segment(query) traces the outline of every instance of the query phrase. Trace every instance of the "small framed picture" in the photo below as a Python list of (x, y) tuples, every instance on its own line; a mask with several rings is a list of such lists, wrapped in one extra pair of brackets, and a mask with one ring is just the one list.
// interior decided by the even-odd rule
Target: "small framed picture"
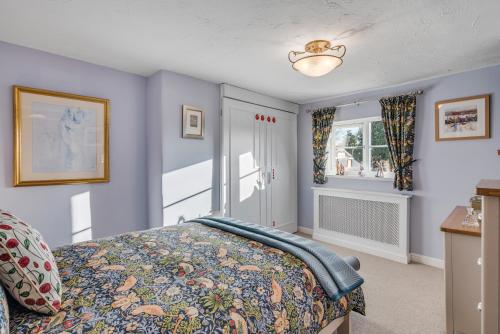
[(182, 136), (184, 138), (203, 139), (204, 133), (204, 113), (201, 109), (185, 105), (183, 105)]
[(105, 99), (18, 86), (14, 86), (14, 186), (28, 186), (109, 182), (109, 124), (108, 117), (109, 101)]
[(456, 140), (483, 139), (490, 138), (490, 95), (476, 96), (454, 99), (439, 101), (435, 103), (435, 137), (436, 141)]

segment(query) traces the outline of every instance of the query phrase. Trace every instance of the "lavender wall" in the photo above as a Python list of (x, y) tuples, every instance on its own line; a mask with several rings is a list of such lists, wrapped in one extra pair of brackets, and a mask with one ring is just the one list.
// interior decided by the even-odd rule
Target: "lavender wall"
[[(149, 191), (150, 220), (149, 225), (153, 227), (176, 223), (181, 220), (208, 214), (212, 211), (219, 211), (220, 125), (220, 96), (219, 85), (180, 74), (167, 71), (160, 71), (148, 79), (148, 143), (154, 147), (147, 147), (151, 152), (148, 157), (150, 185)], [(182, 105), (188, 105), (202, 109), (205, 114), (205, 131), (203, 140), (182, 138)], [(163, 218), (161, 211), (164, 207)]]
[[(473, 194), (476, 183), (482, 178), (500, 178), (500, 160), (495, 151), (500, 148), (500, 108), (496, 101), (496, 97), (500, 96), (500, 66), (487, 68), (375, 91), (365, 92), (301, 106), (298, 125), (299, 183), (299, 225), (312, 228), (313, 220), (312, 169), (311, 122), (310, 115), (305, 110), (323, 106), (335, 105), (354, 101), (404, 93), (414, 89), (421, 88), (425, 90), (424, 94), (418, 97), (417, 102), (415, 157), (418, 161), (415, 165), (415, 186), (411, 207), (411, 252), (437, 258), (443, 258), (443, 237), (438, 227), (455, 205), (465, 205)], [(481, 140), (438, 142), (434, 141), (434, 103), (438, 100), (476, 95), (491, 94), (491, 139)], [(325, 186), (342, 188), (388, 192), (392, 192), (392, 183), (380, 181), (356, 180), (340, 180), (336, 178), (331, 178)], [(380, 115), (379, 103), (375, 101), (370, 103), (339, 109), (336, 115), (336, 120), (345, 120)]]
[[(0, 207), (13, 212), (30, 223), (42, 233), (52, 247), (72, 243), (70, 199), (74, 195), (90, 191), (90, 200), (93, 237), (103, 237), (127, 231), (142, 229), (147, 226), (146, 169), (146, 119), (145, 115), (146, 103), (146, 78), (22, 47), (0, 42), (0, 129), (1, 133), (0, 154)], [(102, 184), (29, 187), (12, 188), (12, 88), (14, 84), (111, 99), (110, 116), (110, 154), (111, 182)]]
[(147, 167), (148, 189), (148, 226), (153, 227), (157, 227), (162, 226), (162, 186), (161, 182), (162, 176), (162, 115), (163, 101), (162, 97), (163, 93), (163, 77), (162, 70), (150, 76), (147, 80), (147, 113), (146, 117), (147, 135)]

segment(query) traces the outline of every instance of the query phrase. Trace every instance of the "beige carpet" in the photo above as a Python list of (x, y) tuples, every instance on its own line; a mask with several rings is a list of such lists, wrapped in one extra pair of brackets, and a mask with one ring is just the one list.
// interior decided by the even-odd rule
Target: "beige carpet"
[[(341, 256), (353, 255), (359, 257), (361, 264), (360, 273), (365, 280), (363, 287), (366, 299), (367, 311), (366, 318), (356, 313), (352, 317), (352, 334), (440, 334), (445, 332), (444, 279), (444, 274), (443, 270), (419, 264), (413, 264), (405, 265), (363, 253), (332, 245), (327, 245)], [(309, 237), (303, 233), (299, 235)]]

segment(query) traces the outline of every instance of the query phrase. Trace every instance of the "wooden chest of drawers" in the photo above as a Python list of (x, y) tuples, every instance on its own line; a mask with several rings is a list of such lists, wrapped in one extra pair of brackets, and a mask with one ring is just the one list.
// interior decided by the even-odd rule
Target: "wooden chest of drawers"
[(445, 275), (446, 297), (446, 334), (481, 334), (481, 314), (478, 309), (478, 305), (481, 299), (481, 268), (478, 261), (481, 256), (481, 235), (480, 228), (468, 228), (461, 225), (466, 215), (466, 207), (456, 207), (450, 215), (441, 226), (441, 231), (445, 232)]

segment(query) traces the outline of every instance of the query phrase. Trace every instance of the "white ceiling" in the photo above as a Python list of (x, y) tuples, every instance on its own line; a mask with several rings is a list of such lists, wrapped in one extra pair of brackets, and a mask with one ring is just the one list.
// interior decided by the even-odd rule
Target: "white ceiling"
[[(292, 101), (301, 102), (367, 89), (380, 87), (500, 63), (500, 0), (368, 0), (362, 1), (348, 0), (129, 0), (0, 0), (0, 40), (46, 51), (147, 76), (162, 68), (215, 82), (225, 82)], [(293, 71), (287, 59), (288, 50), (299, 50), (311, 39), (326, 39), (347, 45), (347, 53), (340, 68), (321, 78), (310, 78)]]

